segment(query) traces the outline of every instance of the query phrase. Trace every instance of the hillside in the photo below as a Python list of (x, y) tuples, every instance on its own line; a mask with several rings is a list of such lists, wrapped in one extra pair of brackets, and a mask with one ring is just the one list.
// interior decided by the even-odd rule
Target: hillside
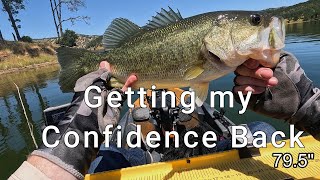
[(36, 43), (16, 42), (5, 41), (0, 43), (0, 74), (14, 71), (22, 69), (35, 67), (41, 64), (50, 64), (57, 63), (57, 59), (55, 49), (58, 47), (48, 43)]
[[(320, 0), (309, 0), (309, 1), (286, 7), (274, 8), (264, 10), (262, 10), (274, 15), (280, 16), (286, 19), (288, 23), (297, 22), (307, 21), (312, 20), (319, 20), (320, 18)], [(83, 48), (91, 50), (98, 50), (103, 49), (101, 42), (102, 40), (102, 36), (94, 35), (88, 35), (78, 34), (78, 38), (76, 41), (76, 48)], [(57, 38), (43, 38), (45, 39), (40, 39), (34, 40), (35, 42), (48, 43), (54, 44), (57, 40)]]
[(301, 21), (319, 20), (320, 18), (320, 0), (309, 0), (309, 1), (297, 4), (292, 6), (276, 8), (269, 9), (263, 10), (274, 15), (281, 16), (290, 22), (294, 21), (303, 20)]
[[(100, 39), (102, 39), (102, 36), (94, 35), (90, 35), (78, 34), (77, 33), (78, 37), (76, 40), (76, 47), (79, 48), (90, 48), (95, 46), (96, 44), (94, 42)], [(58, 39), (57, 37), (51, 37), (51, 38), (33, 39), (34, 42), (41, 43), (47, 43), (55, 45), (57, 45), (56, 43)]]

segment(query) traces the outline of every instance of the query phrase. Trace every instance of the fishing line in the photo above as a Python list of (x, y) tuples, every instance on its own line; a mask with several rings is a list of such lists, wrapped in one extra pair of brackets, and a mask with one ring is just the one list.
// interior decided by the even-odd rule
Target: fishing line
[(19, 88), (15, 82), (12, 83), (15, 85), (15, 86), (18, 92), (19, 99), (22, 106), (23, 110), (27, 123), (30, 133), (31, 136), (34, 144), (36, 148), (37, 150), (38, 148), (38, 146), (33, 133), (33, 126), (30, 122), (27, 115), (24, 105), (24, 104), (22, 100)]

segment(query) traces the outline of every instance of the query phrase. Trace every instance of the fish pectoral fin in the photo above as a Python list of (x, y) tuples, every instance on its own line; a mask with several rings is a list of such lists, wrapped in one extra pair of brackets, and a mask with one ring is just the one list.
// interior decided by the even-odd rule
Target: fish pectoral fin
[(184, 77), (185, 80), (190, 80), (195, 78), (199, 76), (204, 70), (202, 67), (198, 66), (195, 66), (190, 68), (185, 72)]
[(192, 91), (196, 92), (195, 93), (196, 99), (196, 105), (199, 107), (201, 107), (205, 101), (207, 97), (208, 93), (209, 86), (209, 82), (204, 82), (206, 83), (200, 83), (194, 84), (190, 87)]
[(113, 20), (110, 25), (106, 30), (103, 36), (103, 38), (102, 43), (105, 48), (105, 50), (111, 50), (111, 49), (119, 47), (122, 43), (126, 39), (132, 36), (141, 30), (141, 29), (139, 26), (132, 22), (127, 19), (121, 18), (117, 18)]

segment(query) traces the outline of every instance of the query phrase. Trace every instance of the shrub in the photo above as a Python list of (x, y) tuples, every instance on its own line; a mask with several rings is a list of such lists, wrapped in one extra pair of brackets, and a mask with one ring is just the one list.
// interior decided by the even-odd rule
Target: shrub
[(95, 48), (101, 45), (102, 43), (103, 36), (99, 36), (95, 38), (89, 42), (86, 46), (87, 50), (89, 48)]
[(60, 40), (60, 45), (69, 46), (67, 47), (72, 47), (76, 45), (76, 41), (78, 37), (78, 36), (74, 31), (70, 30), (66, 30), (63, 35), (61, 39)]
[(28, 36), (22, 36), (21, 39), (21, 41), (31, 43), (33, 42), (32, 38)]
[(46, 47), (41, 47), (41, 50), (45, 53), (50, 55), (54, 55), (57, 53), (55, 51), (52, 47), (48, 46), (44, 46)]
[(13, 43), (11, 48), (13, 52), (13, 54), (24, 55), (26, 54), (26, 50), (23, 44), (19, 43)]
[(34, 58), (34, 57), (38, 57), (40, 55), (40, 51), (39, 47), (34, 47), (26, 46), (26, 50), (30, 56)]

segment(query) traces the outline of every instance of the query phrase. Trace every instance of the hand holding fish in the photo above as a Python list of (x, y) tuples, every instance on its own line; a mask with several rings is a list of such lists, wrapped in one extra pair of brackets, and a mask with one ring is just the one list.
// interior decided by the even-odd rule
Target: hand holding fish
[[(127, 79), (124, 85), (121, 90), (124, 92), (125, 91), (129, 88), (127, 87), (130, 87), (138, 80), (136, 76), (134, 75), (130, 75)], [(111, 72), (111, 68), (110, 63), (109, 63), (106, 61), (101, 61), (99, 67), (99, 69), (105, 69), (109, 71), (110, 72)]]
[(248, 91), (252, 91), (253, 94), (260, 94), (264, 92), (266, 88), (266, 87), (270, 87), (275, 86), (278, 84), (278, 79), (274, 76), (272, 68), (268, 68), (260, 66), (260, 64), (258, 60), (250, 59), (244, 63), (236, 69), (235, 74), (236, 72), (236, 76), (234, 80), (235, 86), (233, 89), (234, 92), (242, 91), (246, 95)]

